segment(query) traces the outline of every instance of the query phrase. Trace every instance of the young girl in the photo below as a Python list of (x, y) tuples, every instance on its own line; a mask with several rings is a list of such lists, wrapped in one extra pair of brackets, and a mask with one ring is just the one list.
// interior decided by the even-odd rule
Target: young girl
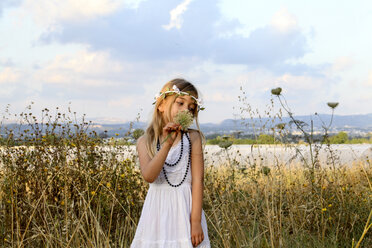
[[(165, 84), (156, 99), (152, 120), (144, 135), (137, 140), (137, 148), (142, 176), (149, 184), (149, 189), (147, 193), (131, 248), (154, 247), (164, 248), (169, 247), (175, 248), (204, 247), (210, 247), (206, 219), (202, 208), (204, 167), (203, 150), (205, 143), (205, 138), (200, 130), (198, 122), (198, 111), (202, 109), (201, 102), (198, 97), (198, 92), (194, 85), (183, 79), (174, 79)], [(183, 131), (180, 125), (175, 123), (173, 119), (179, 111), (189, 110), (194, 117), (198, 130)]]

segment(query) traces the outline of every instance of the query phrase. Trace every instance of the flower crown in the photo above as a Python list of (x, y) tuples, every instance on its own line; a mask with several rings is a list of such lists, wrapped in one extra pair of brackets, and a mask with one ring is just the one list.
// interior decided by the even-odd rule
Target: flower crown
[(203, 103), (202, 99), (196, 98), (188, 93), (189, 92), (180, 91), (178, 87), (175, 85), (173, 85), (173, 90), (170, 90), (168, 87), (168, 90), (164, 92), (159, 92), (159, 93), (155, 95), (155, 102), (152, 103), (155, 104), (157, 99), (161, 97), (163, 97), (164, 100), (166, 96), (166, 94), (170, 95), (174, 94), (183, 95), (187, 95), (194, 99), (196, 102), (198, 107), (198, 111), (206, 109), (203, 107)]

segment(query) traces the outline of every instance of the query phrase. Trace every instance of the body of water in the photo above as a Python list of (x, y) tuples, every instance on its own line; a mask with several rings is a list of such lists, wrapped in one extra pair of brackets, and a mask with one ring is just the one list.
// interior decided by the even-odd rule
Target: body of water
[[(220, 148), (218, 145), (206, 145), (204, 152), (204, 160), (206, 166), (215, 166), (232, 163), (238, 164), (243, 166), (256, 164), (257, 165), (273, 166), (282, 165), (291, 166), (304, 165), (306, 160), (306, 164), (311, 164), (310, 147), (306, 145), (233, 145), (227, 149)], [(314, 155), (318, 153), (318, 160), (322, 166), (337, 166), (352, 165), (356, 161), (364, 161), (368, 164), (372, 163), (372, 144), (336, 144), (329, 147), (325, 145), (319, 146), (312, 145)], [(119, 146), (115, 147), (109, 146), (96, 147), (100, 152), (104, 152), (110, 157), (121, 160), (128, 158), (133, 158), (136, 154), (136, 150), (135, 146)], [(69, 150), (68, 160), (73, 159), (74, 153), (72, 149)], [(4, 148), (0, 146), (0, 151), (3, 152)]]

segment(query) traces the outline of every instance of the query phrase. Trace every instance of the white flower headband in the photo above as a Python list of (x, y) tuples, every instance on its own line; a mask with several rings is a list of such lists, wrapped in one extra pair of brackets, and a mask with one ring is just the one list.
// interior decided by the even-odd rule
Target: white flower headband
[(175, 93), (179, 95), (188, 95), (196, 101), (198, 107), (198, 111), (206, 109), (203, 107), (203, 103), (202, 99), (196, 98), (188, 93), (189, 92), (184, 92), (179, 90), (179, 88), (175, 85), (173, 85), (173, 90), (170, 90), (168, 87), (168, 90), (164, 92), (161, 92), (155, 95), (155, 102), (152, 104), (155, 104), (157, 99), (160, 97), (163, 97), (164, 100), (166, 96), (166, 94), (171, 93), (169, 94), (173, 94)]

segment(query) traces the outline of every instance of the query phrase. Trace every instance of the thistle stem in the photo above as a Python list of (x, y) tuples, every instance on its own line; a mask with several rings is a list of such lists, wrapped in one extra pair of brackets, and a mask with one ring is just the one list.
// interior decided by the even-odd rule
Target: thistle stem
[(171, 131), (171, 133), (168, 134), (166, 138), (162, 141), (161, 145), (163, 145), (166, 140), (170, 137), (172, 132), (174, 132), (176, 131)]

